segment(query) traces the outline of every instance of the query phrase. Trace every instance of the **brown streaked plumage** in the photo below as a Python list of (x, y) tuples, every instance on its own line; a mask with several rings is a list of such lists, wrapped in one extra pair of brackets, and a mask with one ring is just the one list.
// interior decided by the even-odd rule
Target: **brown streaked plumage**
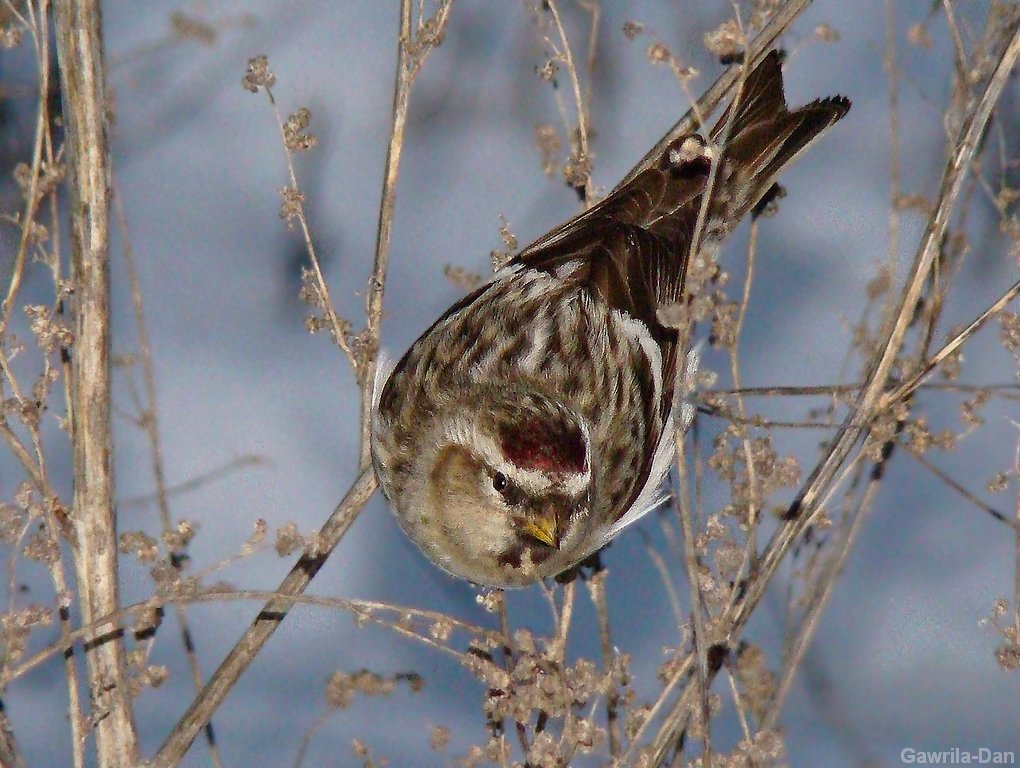
[(717, 166), (699, 247), (714, 247), (766, 196), (779, 173), (850, 108), (847, 98), (830, 97), (789, 112), (784, 100), (779, 54), (773, 50), (746, 78), (739, 101), (728, 107), (708, 137), (690, 133), (671, 143), (656, 164), (594, 207), (557, 228), (524, 250), (488, 283), (452, 307), (414, 343), (377, 390), (372, 437), (373, 459), (380, 484), (405, 531), (434, 562), (453, 574), (487, 586), (516, 587), (560, 573), (592, 554), (661, 501), (661, 485), (675, 453), (674, 432), (690, 419), (681, 407), (681, 371), (677, 331), (660, 322), (659, 310), (682, 301), (687, 263), (713, 165)]

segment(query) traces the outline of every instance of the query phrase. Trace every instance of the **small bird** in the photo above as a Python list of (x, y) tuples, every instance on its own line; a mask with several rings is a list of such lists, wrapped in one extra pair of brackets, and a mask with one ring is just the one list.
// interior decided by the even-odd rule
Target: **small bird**
[(545, 235), (496, 272), (492, 280), (452, 306), (412, 345), (387, 376), (380, 373), (373, 396), (372, 453), (376, 475), (404, 531), (434, 562), (453, 575), (490, 587), (521, 587), (574, 567), (664, 500), (662, 485), (675, 456), (675, 433), (686, 428), (693, 411), (682, 401), (690, 364), (684, 363), (677, 330), (663, 320), (663, 310), (681, 304), (690, 250), (714, 249), (744, 216), (771, 194), (776, 178), (818, 136), (847, 113), (851, 102), (840, 96), (818, 100), (791, 112), (784, 103), (780, 53), (773, 50), (746, 76), (738, 96), (706, 138), (693, 132), (671, 141), (656, 162), (598, 204)]

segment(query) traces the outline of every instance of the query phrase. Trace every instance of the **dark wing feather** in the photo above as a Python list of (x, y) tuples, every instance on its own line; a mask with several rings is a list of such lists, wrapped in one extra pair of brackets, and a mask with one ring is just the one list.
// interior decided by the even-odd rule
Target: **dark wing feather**
[(553, 272), (563, 264), (580, 260), (588, 270), (590, 286), (608, 305), (644, 321), (661, 345), (675, 338), (675, 332), (661, 326), (656, 318), (656, 308), (679, 300), (682, 290), (687, 256), (698, 208), (693, 202), (700, 200), (708, 175), (707, 166), (684, 180), (673, 178), (669, 171), (650, 169), (637, 176), (631, 183), (575, 220), (576, 224), (522, 252), (514, 261), (531, 268)]
[[(670, 143), (656, 164), (603, 201), (539, 239), (520, 253), (514, 262), (551, 272), (569, 261), (591, 259), (592, 288), (610, 305), (645, 321), (661, 344), (669, 345), (676, 335), (655, 320), (657, 308), (678, 301), (682, 295), (687, 261), (710, 171), (709, 155), (690, 151), (706, 144), (700, 136), (691, 133)], [(724, 142), (705, 229), (716, 237), (724, 236), (762, 199), (780, 173), (826, 129), (846, 114), (851, 102), (841, 96), (820, 100), (790, 112), (784, 99), (780, 52), (772, 50), (745, 79), (737, 101), (729, 105), (710, 134), (714, 143)]]
[(729, 136), (739, 135), (745, 128), (770, 119), (787, 110), (783, 87), (781, 66), (782, 56), (778, 50), (772, 50), (763, 59), (756, 68), (745, 77), (737, 101), (731, 102), (723, 112), (710, 134), (712, 141), (718, 144), (724, 141), (730, 114), (736, 104), (738, 110), (729, 129)]

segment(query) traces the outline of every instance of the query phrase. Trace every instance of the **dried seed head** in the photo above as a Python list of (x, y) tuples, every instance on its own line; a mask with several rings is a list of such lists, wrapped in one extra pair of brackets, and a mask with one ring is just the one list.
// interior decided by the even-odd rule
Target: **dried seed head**
[(276, 77), (269, 68), (267, 55), (260, 55), (249, 59), (247, 72), (242, 79), (242, 86), (247, 90), (253, 93), (257, 93), (262, 88), (272, 88), (276, 82)]
[(628, 39), (632, 41), (642, 34), (644, 31), (644, 26), (640, 22), (634, 21), (626, 21), (623, 26), (623, 33)]

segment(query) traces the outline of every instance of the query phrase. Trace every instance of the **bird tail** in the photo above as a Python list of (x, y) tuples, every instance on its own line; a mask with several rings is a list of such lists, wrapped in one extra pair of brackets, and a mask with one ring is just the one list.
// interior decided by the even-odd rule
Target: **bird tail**
[(784, 97), (780, 53), (773, 49), (747, 76), (736, 98), (725, 111), (710, 133), (712, 144), (723, 146), (721, 171), (724, 177), (718, 180), (713, 197), (713, 219), (719, 220), (726, 229), (730, 229), (769, 195), (779, 174), (800, 156), (822, 133), (845, 115), (851, 106), (846, 97), (836, 96), (817, 100), (790, 112)]

